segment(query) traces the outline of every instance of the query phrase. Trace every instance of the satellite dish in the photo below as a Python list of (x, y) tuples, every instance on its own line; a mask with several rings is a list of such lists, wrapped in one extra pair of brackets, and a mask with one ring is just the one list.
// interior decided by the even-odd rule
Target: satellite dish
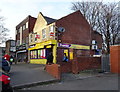
[(61, 27), (59, 27), (58, 30), (60, 32), (65, 32), (65, 28)]

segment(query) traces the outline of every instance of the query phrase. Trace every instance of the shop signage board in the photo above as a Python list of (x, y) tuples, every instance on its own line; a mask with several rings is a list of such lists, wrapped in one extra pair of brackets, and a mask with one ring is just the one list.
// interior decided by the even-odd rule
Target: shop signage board
[(81, 45), (73, 44), (68, 44), (58, 43), (58, 47), (70, 48), (77, 49), (85, 49), (89, 50), (90, 48), (90, 46)]
[(71, 45), (69, 44), (65, 44), (59, 43), (58, 45), (59, 47), (63, 47), (70, 48)]

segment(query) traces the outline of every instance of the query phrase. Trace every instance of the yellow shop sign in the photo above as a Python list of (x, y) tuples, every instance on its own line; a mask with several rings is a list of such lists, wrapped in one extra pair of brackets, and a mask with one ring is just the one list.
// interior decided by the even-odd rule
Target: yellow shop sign
[(90, 47), (90, 46), (81, 45), (71, 44), (72, 45), (68, 48), (80, 49), (88, 49), (89, 51)]

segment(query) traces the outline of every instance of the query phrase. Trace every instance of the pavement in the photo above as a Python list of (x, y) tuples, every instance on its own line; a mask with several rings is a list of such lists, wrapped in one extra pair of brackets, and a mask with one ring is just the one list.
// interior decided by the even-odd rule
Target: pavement
[(10, 74), (11, 78), (11, 86), (15, 89), (29, 88), (32, 87), (40, 85), (44, 85), (53, 83), (57, 83), (61, 81), (63, 82), (65, 81), (69, 81), (83, 79), (93, 77), (97, 77), (95, 76), (99, 77), (105, 75), (104, 73), (98, 73), (98, 70), (97, 72), (89, 71), (85, 71), (78, 74), (67, 73), (63, 73), (62, 75), (62, 79), (60, 80), (57, 79), (52, 76), (45, 71), (44, 68), (46, 66), (39, 64), (33, 64), (21, 63), (17, 63), (19, 64), (14, 64), (11, 66), (11, 70)]
[(47, 83), (54, 82), (56, 82), (60, 81), (56, 79), (49, 74), (44, 70), (44, 65), (38, 64), (29, 64), (23, 63), (19, 63), (17, 64), (13, 64), (11, 67), (10, 78), (11, 76), (11, 86), (15, 89), (17, 89), (27, 87), (34, 86), (39, 84), (40, 85)]
[(104, 74), (100, 76), (95, 76), (86, 78), (74, 79), (75, 80), (71, 79), (62, 81), (61, 82), (53, 83), (46, 85), (40, 85), (32, 87), (21, 89), (22, 90), (29, 91), (27, 92), (32, 91), (36, 90), (34, 91), (37, 92), (43, 90), (50, 90), (48, 91), (53, 90), (51, 91), (56, 90), (61, 90), (66, 92), (67, 90), (67, 92), (70, 91), (70, 92), (74, 91), (77, 92), (75, 91), (79, 92), (77, 91), (84, 92), (90, 92), (88, 91), (93, 92), (119, 92), (118, 89), (119, 91), (118, 80), (118, 75), (116, 74), (115, 74), (108, 73)]

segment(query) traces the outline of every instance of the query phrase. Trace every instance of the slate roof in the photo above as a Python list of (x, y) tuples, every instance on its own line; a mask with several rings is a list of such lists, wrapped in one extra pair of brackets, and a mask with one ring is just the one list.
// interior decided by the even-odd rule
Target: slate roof
[(56, 21), (57, 20), (52, 18), (45, 16), (44, 17), (47, 22), (47, 24), (50, 24)]

